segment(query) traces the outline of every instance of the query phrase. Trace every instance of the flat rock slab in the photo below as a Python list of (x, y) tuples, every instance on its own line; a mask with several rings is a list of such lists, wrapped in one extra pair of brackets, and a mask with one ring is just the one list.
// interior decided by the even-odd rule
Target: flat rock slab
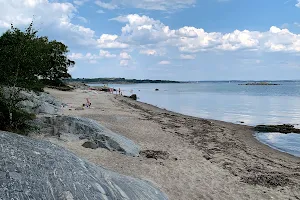
[(69, 133), (77, 135), (81, 138), (87, 139), (97, 144), (98, 147), (107, 149), (111, 151), (117, 151), (123, 154), (133, 156), (139, 156), (140, 149), (139, 146), (132, 141), (125, 137), (121, 135), (115, 133), (101, 125), (97, 122), (91, 119), (79, 117), (66, 116), (62, 116), (58, 115), (59, 116), (44, 116), (39, 118), (34, 121), (34, 125), (38, 125), (40, 129), (39, 132), (43, 134), (49, 134), (49, 131), (53, 135), (58, 135), (62, 133)]
[(48, 200), (52, 199), (63, 200), (79, 200), (83, 199), (94, 200), (168, 200), (166, 196), (149, 182), (121, 175), (98, 166), (81, 159), (63, 148), (46, 141), (37, 140), (12, 133), (4, 132), (0, 132), (0, 199), (14, 199), (23, 200), (27, 199)]

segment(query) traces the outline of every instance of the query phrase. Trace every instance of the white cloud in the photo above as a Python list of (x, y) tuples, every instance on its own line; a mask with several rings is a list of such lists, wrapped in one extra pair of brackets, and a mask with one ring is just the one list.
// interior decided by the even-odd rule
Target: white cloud
[(26, 26), (33, 20), (36, 28), (51, 34), (51, 36), (56, 38), (58, 40), (63, 40), (69, 42), (73, 44), (86, 45), (96, 45), (95, 35), (94, 31), (86, 27), (74, 24), (70, 21), (76, 16), (77, 9), (72, 4), (67, 2), (63, 3), (55, 2), (47, 0), (18, 0), (8, 1), (0, 0), (0, 28), (5, 29), (9, 28), (12, 22), (16, 27), (22, 27)]
[(129, 60), (121, 60), (120, 62), (120, 66), (128, 66), (129, 64)]
[(83, 58), (84, 57), (82, 53), (71, 53), (68, 57), (70, 58), (68, 59), (75, 60), (79, 60)]
[(101, 56), (99, 57), (108, 58), (114, 58), (117, 56), (114, 54), (112, 54), (108, 51), (100, 50), (99, 55)]
[[(275, 51), (296, 52), (300, 52), (300, 34), (291, 33), (288, 29), (283, 29), (273, 26), (266, 32), (243, 30), (236, 30), (230, 33), (212, 32), (206, 32), (203, 28), (188, 27), (184, 27), (174, 30), (157, 20), (144, 16), (134, 14), (132, 15), (122, 16), (112, 19), (126, 24), (121, 29), (122, 33), (119, 37), (119, 42), (124, 42), (132, 46), (139, 47), (143, 46), (162, 47), (177, 47), (179, 51), (183, 52), (194, 53), (201, 51), (235, 51), (239, 50), (262, 51)], [(146, 54), (148, 53), (143, 49), (139, 52)]]
[(182, 54), (180, 56), (181, 59), (188, 60), (192, 60), (196, 58), (196, 55), (192, 55)]
[(171, 64), (170, 61), (161, 61), (157, 64), (162, 65), (167, 65)]
[(71, 53), (68, 57), (72, 60), (85, 60), (91, 62), (93, 62), (103, 58), (114, 58), (118, 56), (114, 54), (113, 54), (108, 51), (102, 50), (100, 50), (98, 55), (96, 54), (91, 53), (89, 52), (84, 55), (85, 54), (79, 53)]
[(151, 56), (156, 55), (158, 54), (156, 50), (150, 49), (142, 49), (142, 51), (141, 49), (139, 53), (141, 54), (150, 55), (148, 56), (153, 55)]
[(124, 60), (130, 60), (131, 58), (131, 56), (126, 52), (121, 52), (120, 54), (120, 58)]
[(73, 3), (78, 6), (81, 6), (90, 0), (74, 0)]
[(117, 40), (119, 40), (117, 35), (103, 34), (102, 34), (100, 38), (97, 41), (99, 47), (102, 48), (113, 48), (117, 49), (119, 48), (123, 49), (121, 48), (127, 48), (128, 46), (128, 44), (123, 43)]
[(300, 0), (297, 0), (298, 2), (295, 6), (299, 8), (300, 8)]
[(102, 8), (111, 10), (116, 9), (118, 8), (117, 4), (111, 3), (107, 3), (100, 1), (96, 1), (95, 4), (96, 4)]
[(96, 1), (96, 4), (101, 7), (107, 9), (128, 8), (138, 8), (148, 10), (152, 10), (169, 11), (181, 9), (189, 7), (194, 6), (196, 2), (196, 0), (129, 0), (131, 1), (125, 0), (113, 0), (109, 3), (107, 3), (100, 1)]

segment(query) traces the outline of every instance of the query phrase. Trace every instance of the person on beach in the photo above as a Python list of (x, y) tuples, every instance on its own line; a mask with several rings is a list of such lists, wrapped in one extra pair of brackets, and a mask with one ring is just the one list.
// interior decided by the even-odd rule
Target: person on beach
[(91, 103), (88, 98), (86, 98), (87, 104), (86, 102), (86, 107), (89, 108), (90, 108), (91, 104)]
[(121, 95), (121, 91), (119, 87), (119, 91), (118, 89), (119, 93), (119, 95)]

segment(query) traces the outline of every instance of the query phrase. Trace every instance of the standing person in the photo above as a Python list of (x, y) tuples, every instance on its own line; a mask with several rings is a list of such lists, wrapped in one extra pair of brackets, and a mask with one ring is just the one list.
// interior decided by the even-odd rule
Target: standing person
[(119, 87), (119, 96), (121, 93), (121, 91)]

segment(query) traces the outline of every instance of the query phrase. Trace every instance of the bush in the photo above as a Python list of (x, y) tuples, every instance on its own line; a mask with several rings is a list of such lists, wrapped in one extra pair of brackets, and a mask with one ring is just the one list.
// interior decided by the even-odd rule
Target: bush
[(21, 134), (26, 135), (27, 130), (31, 128), (27, 122), (34, 119), (35, 115), (31, 113), (29, 113), (22, 109), (17, 106), (17, 103), (24, 99), (19, 98), (19, 92), (17, 92), (9, 97), (9, 98), (5, 97), (4, 91), (2, 88), (0, 91), (0, 130), (9, 131), (15, 132)]

